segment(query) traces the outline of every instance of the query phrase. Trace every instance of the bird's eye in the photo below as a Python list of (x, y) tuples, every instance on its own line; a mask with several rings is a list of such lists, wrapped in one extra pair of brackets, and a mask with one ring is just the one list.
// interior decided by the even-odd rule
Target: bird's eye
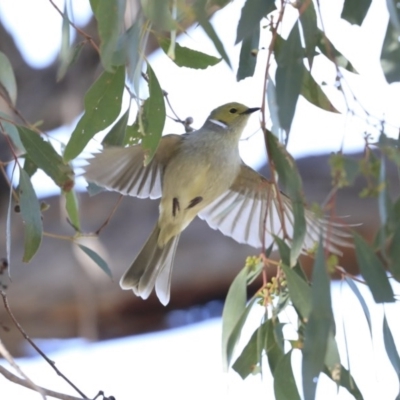
[(236, 108), (232, 108), (228, 111), (233, 114), (237, 113), (237, 109)]

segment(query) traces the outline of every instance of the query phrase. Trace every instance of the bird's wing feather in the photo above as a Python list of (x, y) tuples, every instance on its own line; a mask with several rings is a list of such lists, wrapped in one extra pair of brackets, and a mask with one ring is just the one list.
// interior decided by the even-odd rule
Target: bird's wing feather
[[(243, 163), (240, 172), (230, 189), (219, 197), (199, 213), (199, 217), (205, 220), (211, 228), (220, 230), (223, 234), (231, 237), (241, 243), (245, 243), (257, 248), (268, 248), (273, 240), (273, 234), (284, 238), (283, 223), (288, 237), (292, 239), (294, 219), (291, 200), (282, 193), (278, 196), (275, 186), (265, 178)], [(340, 254), (339, 246), (350, 246), (347, 239), (350, 235), (341, 229), (342, 225), (333, 223), (325, 219), (320, 219), (312, 211), (305, 209), (305, 215), (307, 226), (303, 249), (311, 249), (322, 234), (326, 248), (335, 253)]]
[(153, 199), (161, 197), (162, 187), (162, 176), (165, 167), (179, 146), (179, 144), (183, 139), (184, 135), (167, 135), (162, 138), (155, 154), (151, 162), (145, 168), (144, 163), (144, 152), (141, 145), (137, 145), (129, 147), (113, 147), (105, 148), (102, 152), (95, 155), (84, 168), (84, 176), (87, 180), (105, 188), (109, 190), (116, 191), (122, 194), (145, 198), (149, 197)]

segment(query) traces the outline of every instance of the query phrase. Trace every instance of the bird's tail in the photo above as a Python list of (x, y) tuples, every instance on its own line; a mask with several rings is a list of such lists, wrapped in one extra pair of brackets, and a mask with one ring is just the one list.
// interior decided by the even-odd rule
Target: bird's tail
[(148, 298), (154, 287), (157, 295), (161, 303), (165, 305), (169, 302), (170, 296), (170, 290), (171, 276), (176, 248), (180, 235), (173, 237), (161, 248), (157, 244), (160, 231), (157, 223), (150, 236), (134, 261), (121, 278), (120, 283), (121, 288), (127, 290), (132, 289), (134, 293), (144, 299)]

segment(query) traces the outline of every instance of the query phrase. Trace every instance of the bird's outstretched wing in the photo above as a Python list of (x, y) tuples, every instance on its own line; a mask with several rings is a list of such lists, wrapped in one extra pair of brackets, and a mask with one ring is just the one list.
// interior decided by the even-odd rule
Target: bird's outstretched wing
[(155, 199), (161, 197), (162, 193), (162, 178), (165, 166), (173, 156), (179, 147), (179, 143), (184, 139), (184, 135), (167, 135), (162, 137), (156, 152), (151, 162), (144, 168), (144, 152), (141, 145), (137, 145), (129, 147), (113, 147), (105, 148), (102, 152), (95, 155), (84, 168), (84, 176), (89, 182), (93, 182), (109, 190), (116, 191), (125, 195), (135, 196), (141, 198), (150, 198)]
[[(240, 172), (230, 189), (201, 211), (198, 216), (207, 222), (211, 228), (220, 230), (224, 235), (231, 237), (240, 243), (245, 243), (257, 248), (263, 247), (268, 248), (273, 241), (273, 235), (284, 237), (284, 232), (292, 239), (294, 219), (291, 200), (282, 193), (278, 196), (275, 186), (261, 175), (243, 163)], [(303, 249), (310, 249), (318, 242), (321, 234), (323, 238), (325, 247), (334, 253), (341, 254), (338, 246), (350, 247), (348, 239), (350, 234), (341, 229), (342, 224), (333, 223), (325, 219), (320, 219), (312, 211), (305, 209), (305, 217), (307, 226)]]

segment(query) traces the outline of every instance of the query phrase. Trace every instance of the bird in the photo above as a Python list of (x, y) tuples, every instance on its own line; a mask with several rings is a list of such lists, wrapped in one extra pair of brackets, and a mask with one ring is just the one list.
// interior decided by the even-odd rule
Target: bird
[[(216, 229), (240, 243), (245, 243), (257, 248), (268, 248), (274, 240), (272, 235), (292, 237), (294, 220), (291, 199), (277, 190), (276, 185), (244, 163), (239, 154), (239, 141), (250, 115), (261, 109), (248, 107), (240, 103), (231, 102), (213, 110), (200, 129), (184, 134), (170, 134), (162, 136), (154, 156), (148, 165), (144, 165), (144, 151), (141, 144), (125, 147), (105, 147), (102, 152), (95, 154), (84, 168), (84, 176), (88, 182), (92, 182), (109, 190), (140, 198), (161, 198), (159, 206), (159, 218), (148, 239), (137, 256), (120, 279), (121, 289), (130, 290), (136, 295), (146, 300), (154, 289), (161, 303), (166, 306), (170, 299), (171, 276), (175, 254), (180, 235), (196, 216), (206, 221), (211, 228)], [(303, 246), (305, 250), (314, 247), (322, 234), (325, 246), (333, 253), (340, 254), (339, 246), (347, 244), (346, 234), (334, 224), (305, 209), (306, 233)]]

